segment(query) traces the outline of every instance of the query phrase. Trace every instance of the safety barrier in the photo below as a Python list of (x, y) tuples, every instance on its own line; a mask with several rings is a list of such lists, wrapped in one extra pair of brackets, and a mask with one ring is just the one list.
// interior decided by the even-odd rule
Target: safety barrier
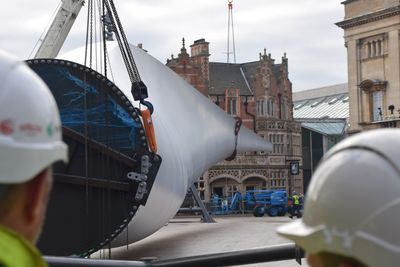
[(304, 252), (298, 247), (293, 244), (285, 244), (260, 248), (242, 250), (218, 253), (194, 256), (171, 259), (163, 260), (151, 259), (140, 261), (103, 260), (97, 259), (88, 259), (65, 257), (60, 257), (46, 256), (45, 259), (51, 267), (73, 267), (77, 266), (88, 267), (92, 266), (111, 267), (179, 267), (188, 266), (192, 267), (203, 266), (235, 266), (249, 264), (288, 260), (294, 259), (301, 265), (301, 260), (304, 256)]

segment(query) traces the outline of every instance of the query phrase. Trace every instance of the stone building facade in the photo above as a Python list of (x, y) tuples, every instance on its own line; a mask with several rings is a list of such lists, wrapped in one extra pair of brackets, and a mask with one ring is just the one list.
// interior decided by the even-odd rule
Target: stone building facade
[[(273, 144), (273, 152), (263, 152), (238, 154), (234, 160), (221, 162), (204, 173), (198, 184), (198, 188), (203, 199), (208, 201), (213, 194), (221, 196), (231, 196), (237, 191), (242, 192), (254, 189), (284, 189), (289, 192), (294, 191), (303, 192), (301, 145), (301, 125), (293, 120), (292, 101), (292, 86), (288, 76), (288, 59), (284, 54), (281, 64), (276, 64), (274, 59), (265, 51), (259, 55), (259, 60), (240, 64), (209, 62), (209, 43), (203, 39), (195, 41), (190, 47), (191, 55), (187, 52), (184, 41), (180, 52), (177, 57), (172, 56), (166, 61), (168, 66), (207, 97), (231, 115), (242, 119), (243, 125), (254, 131)], [(300, 174), (292, 175), (289, 168), (291, 164), (298, 162), (300, 167)]]
[(344, 29), (344, 36), (348, 57), (348, 80), (350, 104), (349, 134), (356, 133), (364, 130), (387, 127), (400, 127), (400, 37), (400, 4), (398, 0), (347, 0), (342, 3), (345, 9), (345, 17), (343, 21), (337, 23), (338, 26)]

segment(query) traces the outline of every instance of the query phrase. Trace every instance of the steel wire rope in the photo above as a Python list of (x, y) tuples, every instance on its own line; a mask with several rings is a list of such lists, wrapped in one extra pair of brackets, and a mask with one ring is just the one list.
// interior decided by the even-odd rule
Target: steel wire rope
[(103, 52), (103, 58), (104, 62), (103, 63), (104, 71), (103, 73), (106, 78), (107, 78), (107, 53), (106, 34), (106, 27), (105, 22), (106, 18), (105, 9), (105, 5), (104, 0), (101, 0), (101, 10), (102, 28), (102, 32)]
[[(85, 186), (85, 208), (86, 222), (89, 223), (89, 195), (88, 172), (88, 137), (87, 102), (88, 102), (87, 95), (87, 71), (84, 74), (84, 81), (83, 85), (84, 95), (84, 126), (85, 148), (85, 179), (86, 177)], [(92, 63), (92, 18), (92, 0), (88, 0), (88, 5), (86, 35), (85, 50), (85, 54), (84, 65), (87, 66), (88, 52), (89, 48), (89, 63), (91, 67)], [(88, 231), (86, 231), (86, 241), (88, 245), (89, 239)]]
[[(103, 44), (102, 51), (104, 55), (104, 66), (100, 66), (101, 70), (104, 67), (104, 74), (107, 79), (107, 60), (110, 61), (108, 53), (106, 44), (105, 31), (105, 21), (104, 23), (105, 15), (105, 4), (104, 0), (100, 4), (100, 0), (98, 1), (99, 18), (103, 19), (98, 28), (102, 29), (102, 34), (99, 34), (100, 38), (100, 44)], [(114, 147), (113, 142), (115, 145), (113, 138), (109, 138), (113, 136), (113, 130), (110, 126), (109, 113), (110, 113), (108, 101), (105, 101), (105, 124), (106, 134), (106, 141), (109, 146)], [(104, 192), (103, 196), (102, 203), (104, 214), (109, 214), (112, 208), (111, 203), (111, 190), (109, 186)], [(111, 229), (111, 222), (109, 216), (105, 216), (103, 231), (109, 233), (110, 233)], [(105, 156), (104, 164), (102, 164), (106, 170), (110, 170), (112, 165), (114, 170), (118, 169), (115, 164), (110, 164), (110, 158)], [(108, 257), (111, 258), (111, 252), (110, 241), (108, 244)], [(114, 81), (114, 77), (110, 65), (110, 70), (113, 83)], [(108, 92), (105, 92), (105, 100), (107, 100), (109, 96)], [(105, 178), (109, 181), (109, 175)], [(103, 257), (105, 258), (105, 253), (103, 253)], [(103, 252), (105, 249), (103, 245)]]
[[(95, 66), (95, 70), (101, 73), (102, 69), (101, 55), (103, 54), (98, 52), (98, 45), (100, 52), (102, 49), (101, 44), (102, 44), (101, 40), (102, 34), (97, 34), (98, 29), (101, 33), (102, 24), (97, 22), (101, 17), (101, 6), (98, 0), (94, 2), (94, 32)], [(105, 236), (105, 209), (105, 190), (106, 189), (102, 188), (93, 196), (100, 199), (100, 205), (95, 207), (98, 212), (98, 219), (97, 217), (98, 226), (97, 227), (98, 231), (97, 235), (99, 242), (103, 242), (102, 237)], [(106, 147), (102, 147), (99, 153), (95, 153), (97, 160), (93, 162), (96, 162), (101, 165), (101, 173), (103, 174), (102, 179), (109, 179), (104, 175), (106, 171), (105, 167)], [(103, 97), (104, 112), (103, 115), (105, 120), (105, 116), (107, 101), (107, 94), (105, 94), (103, 86), (101, 82), (96, 78), (96, 88), (98, 88), (99, 92)], [(97, 128), (95, 135), (100, 137), (103, 131), (105, 130), (101, 128)], [(107, 145), (107, 133), (105, 133), (105, 141)], [(98, 55), (101, 58), (98, 61)], [(96, 169), (99, 167), (95, 165)], [(109, 127), (106, 124), (105, 127)], [(100, 14), (97, 16), (98, 12)]]
[[(105, 0), (104, 3), (107, 9), (108, 15), (113, 26), (113, 29), (119, 46), (121, 51), (121, 54), (128, 72), (129, 77), (132, 83), (140, 81), (140, 78), (138, 74), (137, 69), (132, 69), (135, 67), (132, 54), (131, 53), (129, 45), (127, 42), (126, 37), (122, 29), (122, 25), (121, 24), (117, 13), (115, 7), (112, 2), (110, 3)], [(126, 241), (127, 248), (129, 247), (128, 240), (129, 231), (129, 227), (127, 227), (126, 233), (127, 243)], [(109, 243), (109, 258), (111, 258), (111, 249)], [(129, 207), (127, 207), (128, 217), (129, 219)], [(133, 76), (136, 75), (139, 77), (139, 80)], [(120, 39), (122, 34), (122, 40)], [(133, 61), (133, 66), (132, 64)]]
[[(94, 43), (95, 43), (94, 48), (95, 62), (95, 66), (94, 68), (97, 72), (98, 70), (97, 53), (97, 44), (96, 46), (97, 40), (97, 12), (93, 12), (94, 20), (93, 18), (94, 28)], [(97, 2), (95, 1), (93, 1), (94, 5), (94, 9), (97, 10), (96, 5)]]
[[(108, 216), (105, 216), (106, 212), (106, 191), (103, 187), (101, 190), (101, 199), (100, 218), (101, 225), (100, 230), (100, 234), (99, 232), (100, 238), (105, 235), (106, 232), (105, 227), (106, 229), (105, 223), (106, 225), (105, 218)], [(99, 44), (102, 45), (103, 43), (103, 47), (101, 47), (100, 51), (105, 51), (106, 48), (104, 40), (105, 34), (104, 28), (105, 30), (104, 21), (100, 19), (104, 17), (104, 6), (103, 1), (98, 0), (97, 2), (100, 21), (100, 25), (99, 27), (101, 31)], [(107, 130), (109, 126), (108, 123), (108, 105), (107, 98), (108, 94), (104, 94), (103, 100), (105, 107), (104, 114), (105, 126), (106, 136), (105, 141), (107, 145), (109, 143), (108, 134)], [(103, 169), (102, 173), (105, 173), (108, 168), (107, 164), (108, 160), (107, 161), (106, 153), (103, 153), (103, 157), (104, 165), (102, 163)], [(105, 69), (106, 62), (105, 61), (100, 65), (101, 73), (103, 70), (103, 64)], [(100, 249), (100, 258), (104, 257), (101, 252), (102, 252), (102, 246)], [(102, 57), (103, 53), (100, 52), (100, 61), (104, 60)], [(104, 243), (104, 240), (99, 241)], [(103, 150), (106, 150), (105, 146)], [(108, 176), (106, 178), (108, 181)], [(103, 83), (100, 84), (103, 86)]]
[(107, 9), (108, 15), (113, 26), (113, 28), (118, 44), (120, 48), (122, 57), (125, 65), (127, 68), (129, 77), (132, 82), (134, 78), (133, 78), (132, 74), (133, 72), (131, 69), (129, 62), (129, 60), (125, 51), (125, 49), (123, 49), (123, 42), (120, 35), (119, 30), (116, 26), (115, 21), (114, 15), (109, 3), (105, 0), (105, 4)]
[[(100, 2), (102, 8), (101, 12), (103, 16), (102, 27), (102, 38), (104, 58), (104, 73), (107, 78), (107, 58), (106, 60), (107, 50), (105, 34), (105, 7), (104, 0)], [(109, 115), (112, 110), (109, 110), (110, 106), (109, 102), (105, 102), (105, 111), (106, 133), (107, 144), (112, 147), (112, 133), (110, 133), (110, 120)], [(105, 189), (103, 202), (104, 204), (104, 208), (105, 214), (109, 214), (111, 208), (111, 191), (109, 186), (106, 191)], [(109, 216), (105, 216), (105, 230), (108, 230), (110, 233), (110, 228), (111, 222)], [(106, 169), (110, 170), (112, 165), (110, 162), (111, 159), (108, 157), (106, 157), (105, 162)], [(109, 254), (109, 258), (111, 258), (111, 249), (109, 244), (108, 252)], [(109, 95), (107, 91), (106, 97), (108, 100)], [(107, 175), (107, 182), (111, 178)], [(108, 209), (105, 207), (108, 206)], [(100, 3), (99, 6), (100, 9)], [(107, 228), (108, 225), (108, 229)]]
[(135, 82), (140, 82), (141, 80), (139, 73), (137, 68), (131, 51), (129, 47), (129, 43), (128, 42), (124, 31), (121, 23), (116, 9), (114, 4), (113, 0), (109, 0), (110, 4), (114, 14), (118, 28), (122, 37), (123, 43), (124, 41), (125, 49), (129, 59), (129, 63), (131, 68), (133, 72), (133, 78)]

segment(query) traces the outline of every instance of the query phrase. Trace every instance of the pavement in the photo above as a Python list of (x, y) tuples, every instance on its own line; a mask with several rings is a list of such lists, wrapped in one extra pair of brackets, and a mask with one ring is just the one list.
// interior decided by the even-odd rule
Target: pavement
[[(219, 217), (214, 217), (217, 223), (205, 223), (201, 222), (199, 217), (176, 217), (165, 226), (151, 236), (130, 245), (111, 250), (111, 258), (121, 260), (132, 260), (136, 261), (146, 257), (155, 257), (159, 259), (166, 259), (223, 252), (269, 246), (289, 243), (291, 242), (279, 236), (275, 232), (277, 226), (293, 221), (287, 217), (277, 217), (229, 216)], [(299, 266), (295, 260), (285, 261), (247, 265), (242, 266), (287, 267), (294, 267)], [(108, 249), (96, 254), (95, 257), (108, 258), (109, 254)], [(303, 266), (308, 266), (303, 259)]]

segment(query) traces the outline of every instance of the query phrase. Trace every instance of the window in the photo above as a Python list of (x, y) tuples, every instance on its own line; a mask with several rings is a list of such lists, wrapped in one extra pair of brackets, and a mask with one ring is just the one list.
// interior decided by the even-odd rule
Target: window
[(320, 105), (320, 101), (315, 101), (312, 105), (311, 103), (311, 107), (316, 107), (319, 103)]
[(237, 101), (236, 97), (228, 97), (228, 111), (227, 109), (228, 114), (235, 115), (237, 115), (237, 111), (236, 107), (237, 105)]
[(271, 98), (269, 98), (267, 104), (267, 111), (269, 116), (273, 116), (274, 114), (274, 110), (273, 99)]
[(330, 105), (335, 103), (338, 99), (336, 96), (335, 98), (331, 99), (328, 104)]
[(363, 101), (362, 105), (367, 105), (364, 107), (362, 107), (363, 110), (366, 109), (370, 111), (363, 113), (363, 120), (368, 121), (374, 122), (382, 120), (384, 115), (384, 110), (383, 105), (385, 101), (385, 92), (387, 84), (387, 81), (375, 80), (368, 80), (370, 79), (362, 81), (359, 86), (364, 96), (369, 101)]
[(287, 101), (283, 100), (282, 99), (280, 108), (281, 110), (281, 119), (286, 119), (287, 115), (286, 114), (286, 104), (285, 102)]
[(257, 113), (259, 116), (263, 116), (266, 115), (265, 104), (265, 100), (263, 99), (259, 99), (257, 102)]
[(296, 110), (302, 107), (303, 105), (303, 103), (299, 104), (298, 104), (293, 108)]
[(378, 121), (382, 120), (382, 115), (383, 97), (383, 92), (381, 91), (375, 91), (373, 92), (372, 93), (372, 107), (373, 117), (373, 121)]
[(253, 186), (246, 186), (246, 191), (255, 190), (255, 187)]
[(226, 89), (225, 92), (225, 109), (228, 114), (233, 115), (240, 115), (240, 103), (239, 90), (237, 89)]
[(227, 188), (227, 195), (229, 196), (233, 196), (237, 191), (238, 193), (238, 189), (237, 185), (228, 185)]

